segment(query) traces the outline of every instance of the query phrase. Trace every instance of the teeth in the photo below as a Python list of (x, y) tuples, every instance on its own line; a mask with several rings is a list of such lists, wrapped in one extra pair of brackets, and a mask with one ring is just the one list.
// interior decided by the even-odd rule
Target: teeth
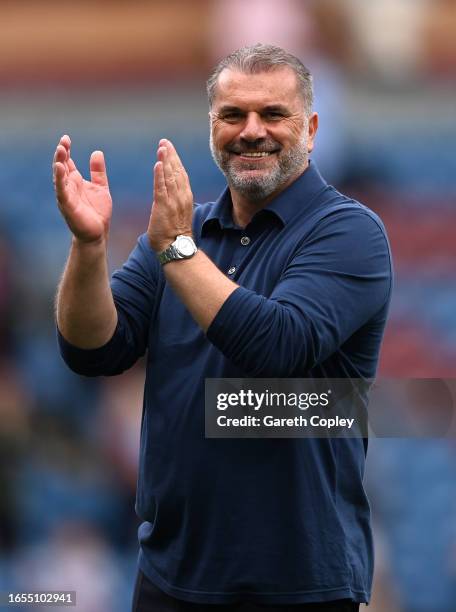
[(265, 157), (270, 155), (270, 152), (245, 152), (240, 154), (243, 156), (252, 157)]

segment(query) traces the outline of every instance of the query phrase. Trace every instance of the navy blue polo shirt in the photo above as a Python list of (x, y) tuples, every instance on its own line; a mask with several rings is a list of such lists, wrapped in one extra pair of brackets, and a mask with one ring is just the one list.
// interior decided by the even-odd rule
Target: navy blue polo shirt
[(76, 349), (59, 337), (61, 352), (71, 369), (88, 376), (119, 374), (147, 351), (147, 361), (136, 510), (142, 521), (139, 531), (141, 569), (155, 585), (173, 597), (199, 603), (227, 603), (241, 601), (275, 604), (290, 604), (350, 598), (358, 602), (369, 601), (372, 580), (373, 554), (369, 505), (362, 484), (366, 448), (362, 439), (206, 439), (204, 433), (204, 381), (206, 377), (374, 377), (391, 293), (392, 271), (387, 237), (380, 219), (366, 207), (340, 194), (323, 180), (312, 161), (307, 170), (242, 229), (234, 224), (229, 190), (225, 190), (215, 203), (195, 205), (193, 227), (196, 243), (220, 269), (239, 285), (222, 306), (205, 335), (167, 282), (145, 235), (140, 237), (126, 264), (112, 276), (112, 288), (119, 319), (113, 338), (103, 347), (92, 350)]

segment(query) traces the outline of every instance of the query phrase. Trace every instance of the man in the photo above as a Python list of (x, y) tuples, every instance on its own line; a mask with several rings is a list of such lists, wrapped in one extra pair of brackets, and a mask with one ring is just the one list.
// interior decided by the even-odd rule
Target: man
[(212, 377), (374, 377), (391, 291), (391, 263), (385, 231), (377, 215), (327, 185), (310, 159), (319, 120), (312, 110), (312, 79), (300, 61), (280, 48), (260, 44), (237, 51), (222, 61), (208, 81), (211, 150), (215, 161), (227, 178), (228, 187), (215, 203), (194, 206), (188, 177), (170, 140), (160, 140), (154, 172), (154, 199), (148, 228), (122, 269), (115, 273), (109, 285), (106, 256), (111, 210), (111, 201), (102, 152), (93, 152), (90, 163), (91, 182), (83, 180), (70, 157), (70, 137), (61, 138), (53, 162), (58, 205), (73, 234), (72, 248), (57, 295), (57, 320), (61, 353), (74, 371), (90, 376), (119, 374), (148, 350), (136, 510), (141, 519), (139, 569), (133, 607), (134, 611), (192, 609), (256, 610), (266, 604), (270, 610), (355, 610), (370, 597), (373, 558), (368, 504), (362, 485), (365, 451), (362, 439), (209, 439), (204, 436), (204, 379)]

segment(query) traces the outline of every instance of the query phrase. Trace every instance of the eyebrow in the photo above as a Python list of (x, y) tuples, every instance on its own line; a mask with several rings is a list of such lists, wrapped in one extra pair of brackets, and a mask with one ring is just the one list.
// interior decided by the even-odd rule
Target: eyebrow
[(288, 108), (280, 104), (276, 104), (274, 105), (269, 105), (263, 108), (263, 111), (276, 112), (280, 112), (283, 114), (289, 114), (290, 112)]
[[(285, 115), (290, 114), (290, 111), (284, 106), (280, 104), (272, 104), (274, 105), (269, 105), (262, 107), (260, 112), (280, 112)], [(221, 114), (231, 112), (237, 112), (244, 113), (244, 110), (236, 106), (229, 105), (225, 105), (220, 108), (217, 114)]]
[(220, 108), (217, 114), (225, 113), (230, 112), (243, 112), (240, 108), (235, 106), (225, 105)]

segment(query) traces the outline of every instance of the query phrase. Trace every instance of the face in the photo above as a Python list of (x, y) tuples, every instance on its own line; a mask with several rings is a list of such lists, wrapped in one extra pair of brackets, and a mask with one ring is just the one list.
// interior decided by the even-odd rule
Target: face
[(210, 145), (213, 158), (226, 177), (230, 188), (251, 201), (260, 201), (273, 194), (277, 194), (297, 178), (307, 166), (309, 153), (312, 149), (318, 122), (317, 115), (307, 116), (294, 72), (289, 67), (281, 67), (270, 71), (252, 74), (226, 69), (220, 74), (210, 116), (211, 126)]

